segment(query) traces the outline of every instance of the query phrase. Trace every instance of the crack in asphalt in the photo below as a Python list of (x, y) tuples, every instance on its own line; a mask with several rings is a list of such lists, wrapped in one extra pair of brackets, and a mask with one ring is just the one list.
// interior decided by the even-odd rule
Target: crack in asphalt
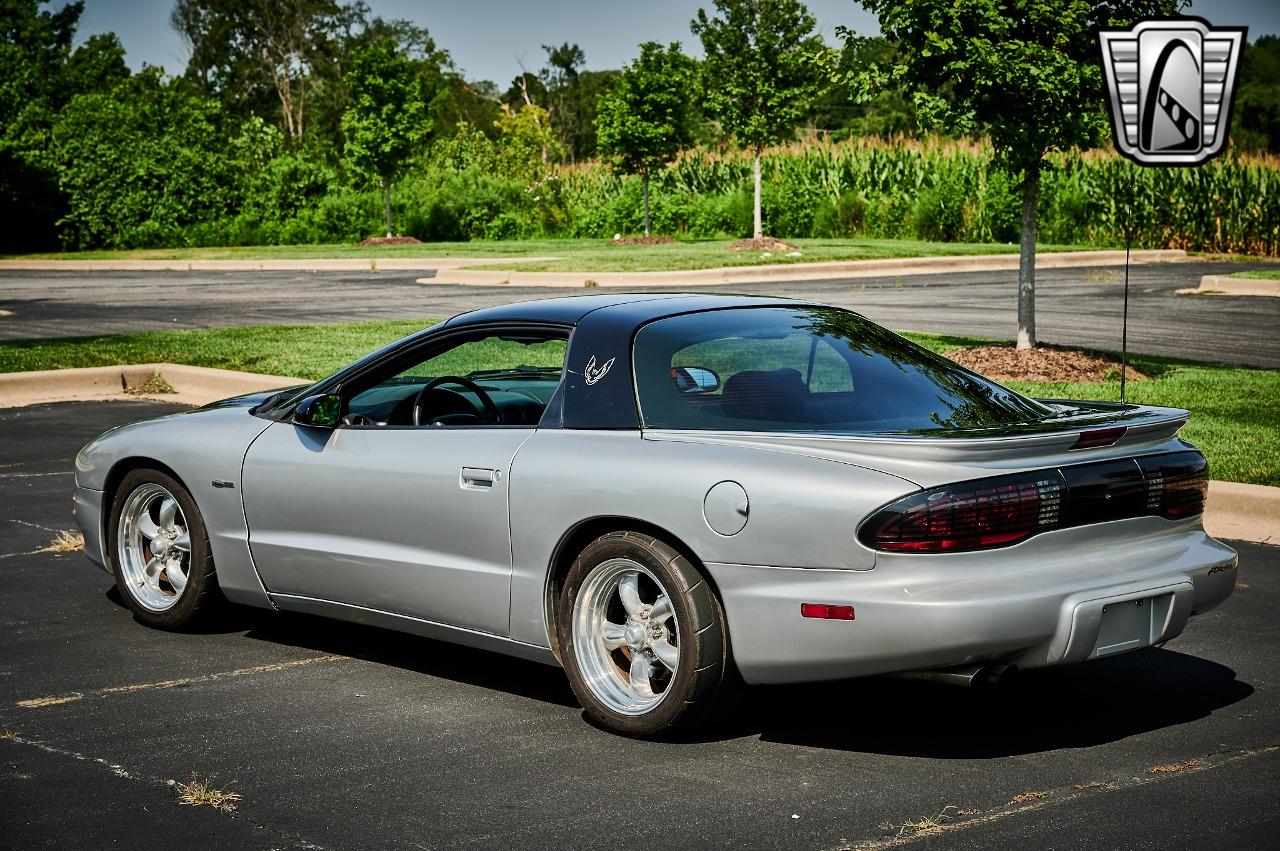
[[(149, 785), (165, 787), (177, 797), (177, 781), (130, 770), (121, 765), (101, 757), (92, 756), (76, 751), (55, 746), (43, 741), (15, 734), (7, 734), (0, 740), (33, 747), (46, 753), (92, 764), (105, 770), (119, 778)], [(217, 811), (227, 818), (242, 820), (253, 827), (290, 842), (285, 848), (313, 851), (325, 851), (325, 847), (296, 834), (291, 834), (236, 812)]]

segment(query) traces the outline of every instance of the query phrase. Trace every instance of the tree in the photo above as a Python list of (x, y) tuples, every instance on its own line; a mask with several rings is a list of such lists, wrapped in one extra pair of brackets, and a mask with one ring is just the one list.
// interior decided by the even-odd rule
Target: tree
[(216, 102), (192, 95), (182, 83), (163, 79), (159, 68), (148, 68), (108, 92), (77, 95), (61, 110), (52, 131), (51, 154), (56, 160), (60, 189), (66, 200), (66, 210), (59, 224), (63, 243), (74, 248), (104, 246), (116, 248), (147, 247), (176, 244), (185, 228), (197, 223), (214, 221), (228, 214), (234, 205), (237, 175), (227, 156), (220, 110)]
[(615, 88), (600, 98), (595, 122), (600, 149), (610, 158), (614, 167), (625, 174), (640, 175), (643, 183), (643, 216), (645, 237), (651, 234), (650, 207), (650, 184), (652, 173), (669, 163), (691, 139), (687, 105), (692, 73), (692, 62), (681, 52), (679, 43), (673, 43), (666, 48), (655, 42), (641, 44), (641, 55), (624, 70)]
[(1232, 116), (1231, 145), (1247, 149), (1264, 149), (1272, 153), (1280, 153), (1280, 36), (1265, 35), (1244, 48), (1238, 87)]
[(206, 91), (226, 99), (245, 101), (249, 112), (263, 105), (257, 96), (269, 87), (275, 91), (285, 132), (296, 141), (303, 137), (307, 96), (315, 82), (311, 69), (327, 53), (332, 52), (338, 34), (363, 18), (367, 10), (362, 4), (343, 6), (332, 0), (178, 0), (169, 20), (192, 51), (187, 71), (206, 86)]
[[(1083, 0), (859, 0), (863, 6), (878, 15), (882, 36), (897, 45), (898, 55), (887, 70), (866, 66), (835, 76), (852, 87), (858, 97), (867, 101), (887, 86), (902, 85), (912, 92), (920, 122), (962, 133), (985, 133), (990, 137), (997, 163), (1021, 183), (1022, 213), (1018, 292), (1018, 349), (1036, 346), (1034, 294), (1038, 204), (1042, 171), (1047, 167), (1046, 156), (1051, 150), (1086, 146), (1105, 137), (1104, 97), (1096, 32), (1101, 27), (1126, 27), (1141, 18), (1175, 13), (1177, 0), (1113, 0), (1106, 4)], [(855, 34), (841, 27), (847, 46), (860, 41)]]
[(714, 0), (718, 16), (710, 18), (702, 8), (691, 24), (691, 31), (701, 39), (705, 55), (703, 79), (707, 109), (739, 144), (753, 151), (754, 215), (754, 238), (763, 238), (761, 207), (761, 157), (764, 147), (790, 138), (817, 92), (818, 72), (809, 57), (823, 49), (822, 41), (814, 32), (816, 21), (799, 0)]
[(354, 168), (380, 178), (384, 193), (387, 238), (392, 236), (391, 211), (391, 184), (429, 129), (418, 78), (412, 62), (398, 49), (394, 40), (386, 38), (372, 44), (356, 57), (347, 76), (352, 105), (344, 115), (342, 125), (347, 138), (345, 153)]
[(26, 251), (56, 247), (56, 223), (66, 212), (65, 199), (58, 185), (57, 162), (52, 150), (51, 133), (60, 110), (78, 93), (109, 90), (130, 76), (118, 38), (109, 33), (94, 35), (73, 51), (71, 47), (84, 2), (71, 2), (54, 11), (42, 10), (40, 0), (5, 0), (0, 3), (0, 210), (4, 211), (5, 226), (0, 229), (0, 250)]

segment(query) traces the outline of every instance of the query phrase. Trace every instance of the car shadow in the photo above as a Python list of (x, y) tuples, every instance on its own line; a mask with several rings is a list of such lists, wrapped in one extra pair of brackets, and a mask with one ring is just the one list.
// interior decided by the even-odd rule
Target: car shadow
[[(1249, 697), (1255, 690), (1225, 665), (1164, 648), (1153, 648), (1080, 665), (1019, 672), (1003, 685), (975, 688), (883, 677), (814, 684), (744, 687), (716, 721), (704, 727), (663, 737), (669, 741), (710, 742), (753, 737), (769, 742), (874, 754), (942, 758), (992, 758), (1098, 745), (1197, 720)], [(562, 671), (543, 664), (409, 634), (310, 615), (231, 606), (212, 624), (192, 631), (201, 634), (242, 634), (247, 638), (353, 658), (564, 707), (578, 706)], [(125, 606), (114, 587), (106, 594), (115, 604)]]
[(562, 673), (554, 667), (514, 657), (414, 635), (312, 615), (287, 612), (274, 613), (249, 609), (242, 614), (253, 621), (245, 633), (246, 638), (350, 657), (482, 688), (506, 692), (526, 698), (565, 707), (578, 706)]
[(1005, 685), (971, 688), (921, 681), (878, 678), (822, 684), (754, 689), (726, 731), (758, 735), (762, 740), (813, 747), (889, 755), (946, 758), (989, 758), (1094, 746), (1201, 719), (1254, 693), (1253, 687), (1236, 679), (1233, 669), (1211, 661), (1169, 650), (1155, 648), (1069, 667), (1020, 672)]

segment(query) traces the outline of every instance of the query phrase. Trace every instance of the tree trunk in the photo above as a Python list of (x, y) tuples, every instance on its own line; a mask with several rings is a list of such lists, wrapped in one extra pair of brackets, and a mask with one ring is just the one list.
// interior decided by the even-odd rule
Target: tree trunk
[(1031, 349), (1036, 347), (1035, 313), (1035, 261), (1037, 234), (1037, 209), (1040, 186), (1040, 172), (1038, 164), (1024, 171), (1023, 194), (1023, 205), (1018, 282), (1018, 327), (1016, 347), (1020, 349)]
[(757, 147), (755, 151), (753, 166), (753, 183), (754, 187), (753, 210), (753, 238), (758, 239), (763, 239), (761, 192), (761, 148)]
[(391, 182), (389, 177), (384, 177), (383, 182), (385, 206), (386, 233), (386, 237), (390, 238), (392, 234), (391, 203)]
[(651, 234), (650, 207), (650, 175), (646, 172), (643, 176), (643, 213), (644, 235), (647, 239)]

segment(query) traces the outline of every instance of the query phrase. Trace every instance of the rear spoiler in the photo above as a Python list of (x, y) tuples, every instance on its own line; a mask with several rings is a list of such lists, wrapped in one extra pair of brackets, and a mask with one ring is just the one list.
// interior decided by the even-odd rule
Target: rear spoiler
[(1102, 453), (1110, 455), (1168, 441), (1178, 433), (1190, 416), (1188, 411), (1175, 408), (1051, 400), (1041, 400), (1056, 406), (1071, 406), (1062, 416), (1000, 429), (973, 429), (953, 432), (947, 436), (938, 436), (936, 432), (869, 434), (806, 432), (749, 432), (666, 430), (648, 431), (646, 436), (661, 439), (694, 439), (700, 442), (722, 442), (766, 448), (796, 448), (803, 446), (818, 456), (851, 454), (907, 461), (921, 460), (954, 462), (1013, 461), (1024, 458), (1079, 454), (1082, 461)]

